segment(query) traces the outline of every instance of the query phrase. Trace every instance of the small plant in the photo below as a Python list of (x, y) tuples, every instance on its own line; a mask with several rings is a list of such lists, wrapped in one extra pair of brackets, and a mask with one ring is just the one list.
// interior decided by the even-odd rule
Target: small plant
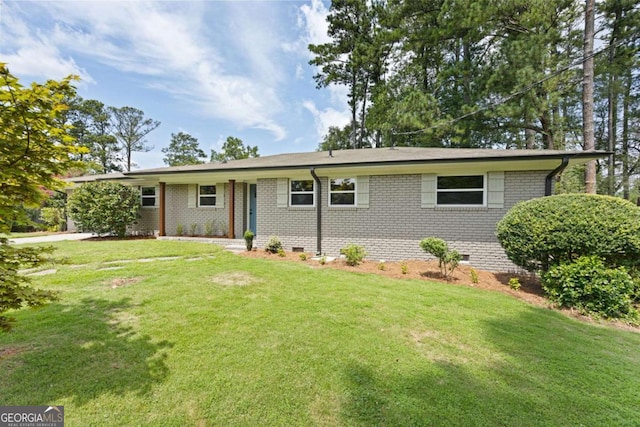
[(357, 245), (353, 244), (349, 244), (341, 249), (340, 253), (345, 256), (347, 265), (352, 266), (356, 266), (360, 264), (363, 260), (367, 254), (364, 247)]
[(454, 271), (457, 267), (462, 258), (461, 254), (458, 251), (449, 249), (447, 244), (444, 240), (437, 238), (424, 238), (419, 245), (424, 251), (436, 257), (439, 261), (439, 266), (441, 274), (444, 278), (449, 279)]
[(283, 248), (279, 248), (277, 252), (278, 256), (282, 257), (286, 257), (286, 253)]
[(255, 234), (250, 230), (246, 230), (243, 236), (245, 241), (246, 249), (247, 251), (251, 251), (253, 248), (253, 241), (255, 237)]
[(214, 232), (214, 225), (213, 221), (207, 221), (205, 224), (205, 236), (208, 237), (209, 237), (213, 236)]
[(308, 257), (306, 253), (302, 253), (300, 254), (299, 255), (299, 259), (302, 261), (307, 261)]
[(401, 271), (404, 275), (408, 274), (408, 266), (406, 262), (405, 261), (401, 261), (403, 262), (400, 264)]
[(381, 260), (378, 265), (378, 269), (382, 271), (386, 270), (386, 266), (384, 260)]
[(327, 261), (327, 260), (326, 256), (322, 255), (324, 256), (320, 257), (319, 262), (321, 265), (325, 265)]
[(518, 278), (517, 277), (514, 277), (510, 278), (508, 283), (510, 288), (513, 290), (518, 291), (521, 289), (521, 284)]
[(278, 253), (281, 248), (282, 250), (282, 243), (278, 237), (276, 236), (271, 236), (267, 242), (265, 246), (265, 251), (274, 254)]
[(479, 279), (477, 271), (473, 268), (470, 268), (470, 272), (471, 280), (473, 284), (477, 284), (479, 283)]
[(197, 232), (197, 227), (199, 226), (195, 223), (191, 223), (189, 228), (190, 234), (191, 236), (195, 236)]
[(176, 228), (176, 235), (178, 236), (182, 236), (184, 233), (184, 226), (182, 224), (178, 224)]

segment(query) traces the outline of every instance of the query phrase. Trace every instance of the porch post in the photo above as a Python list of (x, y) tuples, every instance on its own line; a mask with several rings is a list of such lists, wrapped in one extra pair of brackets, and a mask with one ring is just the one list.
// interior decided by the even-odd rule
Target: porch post
[(159, 199), (159, 236), (166, 236), (165, 221), (165, 198), (166, 182), (160, 182), (159, 185), (159, 192), (160, 190)]
[(235, 225), (235, 180), (229, 180), (230, 189), (229, 190), (229, 228), (228, 239), (234, 239), (235, 237), (234, 231)]

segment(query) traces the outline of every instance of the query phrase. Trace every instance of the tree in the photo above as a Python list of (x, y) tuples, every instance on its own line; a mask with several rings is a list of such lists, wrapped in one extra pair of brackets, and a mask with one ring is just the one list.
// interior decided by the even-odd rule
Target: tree
[(352, 148), (351, 134), (352, 130), (351, 125), (347, 125), (342, 129), (336, 126), (331, 126), (328, 130), (327, 134), (323, 137), (323, 141), (319, 144), (318, 151), (339, 150)]
[(235, 160), (259, 157), (257, 146), (253, 147), (248, 145), (245, 147), (242, 140), (235, 137), (229, 136), (226, 140), (222, 147), (221, 152), (211, 151), (211, 162), (225, 162), (229, 160)]
[(85, 184), (73, 192), (69, 198), (67, 208), (69, 217), (85, 231), (90, 231), (100, 234), (115, 234), (119, 237), (124, 237), (126, 233), (126, 228), (139, 218), (140, 202), (140, 193), (135, 188), (114, 182), (99, 181)]
[[(73, 157), (85, 151), (75, 145), (64, 123), (64, 115), (67, 108), (65, 101), (76, 95), (72, 83), (77, 77), (70, 76), (60, 81), (49, 80), (44, 84), (32, 83), (30, 87), (23, 87), (9, 71), (5, 63), (0, 64), (0, 234), (9, 233), (13, 222), (26, 222), (25, 207), (38, 207), (47, 196), (45, 189), (53, 189), (62, 187), (59, 177), (75, 164)], [(18, 309), (24, 306), (38, 306), (57, 298), (55, 293), (31, 288), (29, 278), (19, 273), (19, 269), (43, 264), (53, 248), (16, 248), (9, 244), (8, 239), (0, 236), (0, 329), (8, 330), (14, 320), (4, 315), (8, 309)]]
[(111, 133), (111, 111), (102, 102), (95, 100), (84, 100), (79, 96), (70, 107), (68, 118), (72, 126), (71, 133), (76, 139), (78, 144), (86, 148), (89, 152), (80, 158), (89, 164), (89, 169), (94, 173), (104, 174), (116, 171), (122, 171), (122, 160), (117, 139)]
[(160, 125), (160, 121), (155, 121), (150, 118), (144, 119), (144, 111), (131, 107), (126, 106), (121, 108), (109, 107), (112, 117), (113, 134), (122, 146), (126, 157), (126, 170), (131, 172), (132, 156), (132, 152), (145, 152), (150, 151), (153, 147), (144, 145), (146, 144), (145, 136), (154, 130)]
[[(582, 104), (583, 116), (583, 128), (584, 150), (595, 150), (594, 121), (594, 62), (593, 55), (595, 31), (595, 0), (586, 0), (585, 15), (584, 45), (583, 66), (583, 100)], [(586, 193), (596, 194), (596, 162), (593, 160), (586, 164), (585, 175)]]
[(181, 132), (177, 134), (171, 133), (171, 141), (169, 146), (161, 149), (161, 151), (166, 154), (163, 160), (168, 166), (179, 166), (205, 163), (201, 159), (206, 157), (205, 152), (199, 148), (197, 139), (189, 134)]

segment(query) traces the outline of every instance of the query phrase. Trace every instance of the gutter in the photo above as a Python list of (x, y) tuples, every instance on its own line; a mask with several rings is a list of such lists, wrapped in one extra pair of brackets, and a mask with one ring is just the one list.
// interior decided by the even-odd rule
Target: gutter
[(562, 159), (561, 164), (555, 169), (547, 175), (545, 182), (545, 196), (551, 196), (552, 194), (553, 178), (562, 172), (568, 166), (569, 162), (569, 156), (564, 156)]
[(316, 255), (320, 256), (322, 253), (322, 214), (321, 191), (321, 182), (315, 171), (315, 167), (310, 168), (310, 173), (314, 179), (317, 185), (317, 197), (316, 199), (317, 217), (316, 221), (317, 225), (317, 242)]

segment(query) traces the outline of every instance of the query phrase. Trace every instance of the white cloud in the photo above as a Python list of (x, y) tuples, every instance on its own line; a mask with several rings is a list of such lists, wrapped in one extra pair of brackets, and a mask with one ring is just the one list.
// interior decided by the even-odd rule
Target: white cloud
[[(115, 5), (110, 2), (46, 2), (31, 4), (28, 13), (15, 7), (11, 25), (13, 52), (2, 52), (4, 58), (11, 59), (16, 73), (40, 68), (49, 78), (68, 69), (92, 82), (89, 74), (77, 65), (76, 60), (95, 60), (122, 73), (134, 73), (146, 77), (149, 87), (166, 91), (174, 96), (192, 103), (212, 117), (226, 119), (241, 127), (263, 129), (273, 134), (277, 141), (287, 136), (284, 127), (275, 121), (274, 116), (282, 108), (276, 85), (280, 78), (279, 70), (272, 55), (274, 50), (279, 48), (277, 38), (269, 36), (267, 29), (253, 33), (244, 21), (235, 33), (223, 34), (210, 28), (226, 23), (225, 16), (212, 15), (217, 22), (204, 21), (203, 7), (225, 5), (194, 2), (157, 2), (141, 1), (119, 2)], [(224, 45), (220, 40), (210, 41), (207, 37), (224, 37), (240, 44), (241, 48), (219, 53), (211, 45)], [(47, 27), (40, 21), (31, 18), (35, 15), (56, 23)], [(239, 69), (229, 70), (226, 65), (240, 61)], [(6, 21), (1, 30), (8, 31)]]
[(326, 135), (330, 127), (343, 127), (350, 122), (349, 114), (345, 111), (340, 111), (330, 107), (322, 110), (318, 109), (314, 102), (310, 100), (303, 101), (303, 107), (311, 113), (314, 119), (317, 134), (320, 140)]

